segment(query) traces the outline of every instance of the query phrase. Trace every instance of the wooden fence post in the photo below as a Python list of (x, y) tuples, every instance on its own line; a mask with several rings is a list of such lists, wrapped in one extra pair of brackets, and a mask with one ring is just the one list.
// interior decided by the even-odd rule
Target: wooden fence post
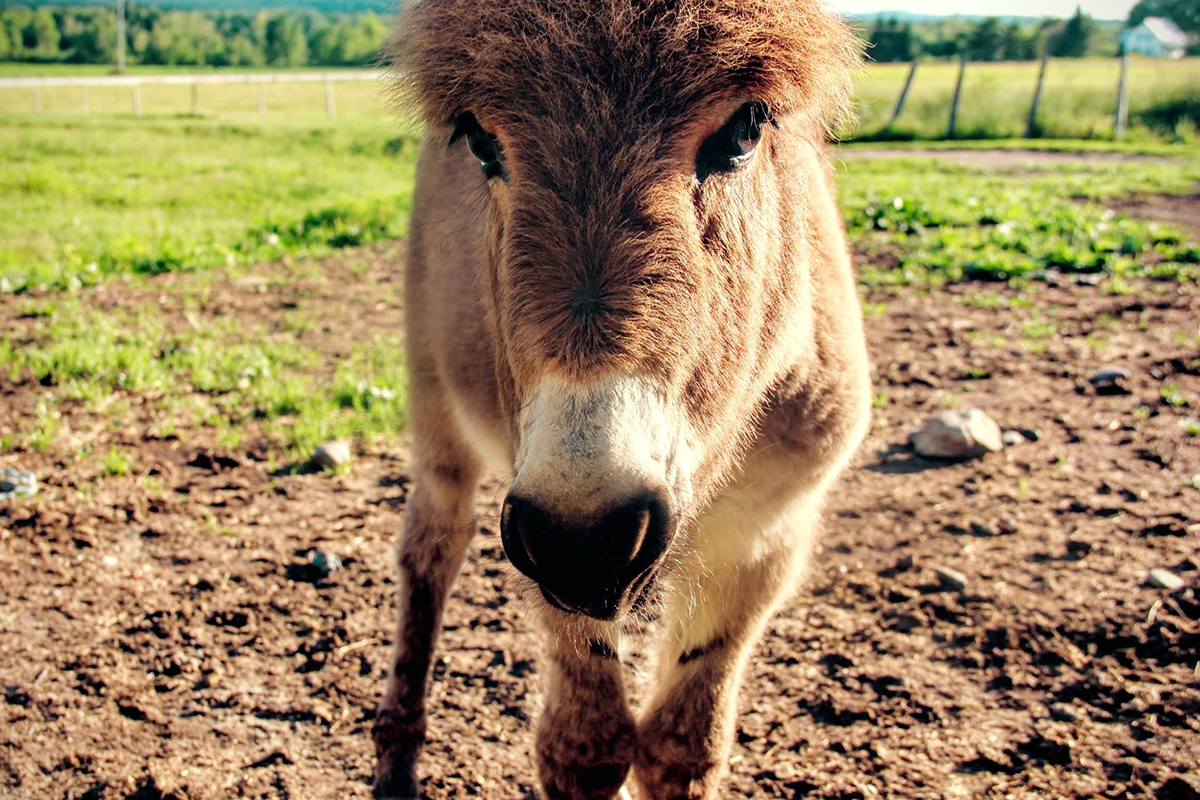
[(261, 119), (265, 117), (266, 109), (266, 97), (265, 84), (259, 82), (258, 89), (258, 117)]
[(42, 114), (42, 105), (40, 87), (34, 86), (32, 89), (32, 102), (33, 114), (38, 115)]
[(193, 82), (191, 85), (191, 114), (194, 118), (199, 116), (199, 106), (198, 83)]
[(960, 56), (960, 64), (951, 106), (947, 130), (947, 139), (954, 139), (958, 111), (965, 71), (967, 63), (967, 56), (964, 54)]
[(909, 70), (904, 84), (887, 127), (892, 127), (896, 122), (902, 113), (909, 91), (914, 79), (915, 73), (917, 71), (918, 61), (914, 59)]
[(1037, 115), (1048, 65), (1050, 58), (1048, 53), (1042, 57), (1036, 85), (1028, 115), (1025, 133), (1025, 139), (1034, 138), (1040, 136), (1037, 124)]
[(1130, 62), (1130, 55), (1128, 51), (1122, 55), (1114, 127), (1114, 139), (1122, 138), (1126, 129), (1128, 114), (1128, 74)]
[(132, 87), (132, 94), (133, 112), (136, 117), (140, 118), (142, 115), (142, 110), (140, 92), (140, 88), (137, 84)]
[(335, 116), (334, 92), (332, 82), (326, 77), (325, 84), (325, 101), (327, 117), (332, 120)]
[(82, 115), (86, 116), (88, 113), (88, 109), (87, 92), (86, 87), (81, 86), (79, 90), (80, 108)]

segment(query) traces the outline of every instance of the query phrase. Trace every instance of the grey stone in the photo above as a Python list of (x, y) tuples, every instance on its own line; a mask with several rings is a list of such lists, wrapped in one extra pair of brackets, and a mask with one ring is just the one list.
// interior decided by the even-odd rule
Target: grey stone
[(0, 472), (0, 500), (18, 497), (32, 497), (38, 493), (38, 484), (36, 476), (31, 472), (21, 470), (13, 467), (9, 467)]
[(1165, 589), (1169, 591), (1176, 591), (1184, 586), (1184, 580), (1170, 571), (1162, 568), (1153, 568), (1148, 571), (1145, 582), (1149, 585)]
[(348, 444), (341, 441), (332, 441), (318, 446), (308, 462), (314, 467), (319, 468), (335, 467), (347, 464), (352, 460), (352, 454)]
[(990, 537), (999, 535), (1000, 531), (997, 527), (986, 523), (974, 522), (970, 522), (970, 531), (973, 535), (981, 537)]
[(948, 589), (961, 592), (965, 590), (969, 585), (969, 581), (966, 576), (962, 573), (950, 568), (942, 566), (934, 566), (933, 568), (942, 586)]
[(1004, 444), (1000, 427), (991, 417), (976, 408), (943, 412), (929, 420), (923, 428), (910, 435), (910, 442), (918, 454), (929, 457), (961, 460), (980, 457), (987, 453), (1001, 450)]
[(337, 555), (329, 553), (319, 549), (314, 549), (309, 554), (309, 561), (312, 566), (322, 577), (326, 577), (334, 572), (342, 569), (343, 565), (340, 559)]
[(1005, 446), (1011, 447), (1023, 444), (1027, 441), (1025, 436), (1020, 432), (1016, 430), (1005, 430), (1002, 434), (1002, 441)]

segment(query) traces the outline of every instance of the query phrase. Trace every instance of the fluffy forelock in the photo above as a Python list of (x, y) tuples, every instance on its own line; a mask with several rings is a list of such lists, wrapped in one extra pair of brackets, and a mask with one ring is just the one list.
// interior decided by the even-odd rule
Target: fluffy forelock
[(860, 61), (861, 43), (841, 21), (821, 7), (819, 0), (567, 0), (410, 0), (401, 11), (392, 53), (398, 100), (416, 108), (430, 125), (444, 125), (466, 111), (498, 120), (540, 117), (579, 122), (582, 115), (671, 119), (715, 98), (740, 93), (765, 102), (774, 114), (803, 113), (829, 126), (849, 109), (850, 72)]

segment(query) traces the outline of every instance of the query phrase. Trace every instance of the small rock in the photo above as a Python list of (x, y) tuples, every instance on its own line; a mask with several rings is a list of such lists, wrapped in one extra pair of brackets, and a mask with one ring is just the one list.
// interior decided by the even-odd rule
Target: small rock
[(1128, 384), (1132, 377), (1132, 373), (1126, 368), (1119, 366), (1108, 366), (1095, 373), (1088, 379), (1098, 395), (1126, 395), (1131, 394)]
[(340, 441), (331, 441), (316, 448), (309, 462), (311, 466), (320, 469), (348, 464), (352, 458), (351, 450), (347, 443)]
[(301, 563), (294, 563), (287, 568), (287, 575), (290, 580), (311, 583), (319, 583), (335, 572), (343, 568), (342, 562), (338, 556), (319, 549), (313, 549), (308, 552), (308, 561)]
[(339, 557), (334, 554), (327, 553), (319, 549), (314, 549), (309, 554), (309, 562), (324, 578), (332, 573), (341, 569), (343, 565)]
[(929, 457), (961, 460), (979, 457), (989, 452), (1000, 451), (1004, 445), (1000, 427), (991, 417), (976, 408), (943, 412), (929, 420), (923, 428), (910, 435), (910, 442), (915, 450), (921, 455)]
[(1025, 436), (1020, 431), (1014, 430), (1005, 430), (1002, 434), (1002, 441), (1005, 446), (1010, 447), (1023, 444), (1027, 441)]
[(1162, 568), (1153, 568), (1148, 571), (1145, 582), (1149, 585), (1165, 589), (1169, 591), (1176, 591), (1184, 586), (1184, 580), (1170, 571)]
[(38, 492), (38, 482), (34, 473), (17, 469), (13, 467), (9, 467), (0, 472), (0, 500), (8, 499), (16, 497), (32, 497)]
[(997, 527), (998, 533), (1006, 535), (1016, 534), (1019, 530), (1019, 525), (1017, 519), (1012, 516), (1005, 516), (1000, 519)]
[(947, 567), (939, 566), (934, 566), (933, 568), (942, 586), (948, 589), (961, 592), (965, 590), (969, 584), (967, 577), (962, 573)]
[(1099, 286), (1103, 280), (1103, 276), (1099, 273), (1088, 273), (1078, 275), (1074, 278), (1077, 285), (1090, 286)]
[(970, 522), (970, 531), (973, 535), (981, 537), (990, 537), (999, 535), (1000, 532), (998, 528), (989, 524), (977, 522)]

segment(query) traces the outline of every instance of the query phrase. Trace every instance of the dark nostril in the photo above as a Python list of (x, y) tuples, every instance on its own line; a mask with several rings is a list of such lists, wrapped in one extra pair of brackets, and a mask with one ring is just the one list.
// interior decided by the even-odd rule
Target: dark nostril
[(615, 547), (621, 550), (627, 569), (623, 570), (631, 580), (654, 563), (663, 552), (669, 541), (672, 523), (668, 504), (663, 496), (656, 492), (648, 492), (629, 501), (610, 512), (597, 527), (600, 534), (605, 535)]
[(505, 552), (516, 569), (536, 581), (551, 602), (599, 618), (613, 618), (627, 589), (651, 568), (668, 546), (674, 523), (664, 494), (648, 492), (629, 499), (599, 514), (574, 519), (550, 513), (531, 499), (511, 494), (505, 501), (501, 515), (501, 533)]
[(541, 529), (545, 527), (540, 518), (543, 514), (531, 501), (510, 494), (506, 499), (501, 513), (501, 528), (502, 544), (510, 560), (519, 571), (528, 576), (536, 579), (537, 562), (534, 554), (542, 537)]

